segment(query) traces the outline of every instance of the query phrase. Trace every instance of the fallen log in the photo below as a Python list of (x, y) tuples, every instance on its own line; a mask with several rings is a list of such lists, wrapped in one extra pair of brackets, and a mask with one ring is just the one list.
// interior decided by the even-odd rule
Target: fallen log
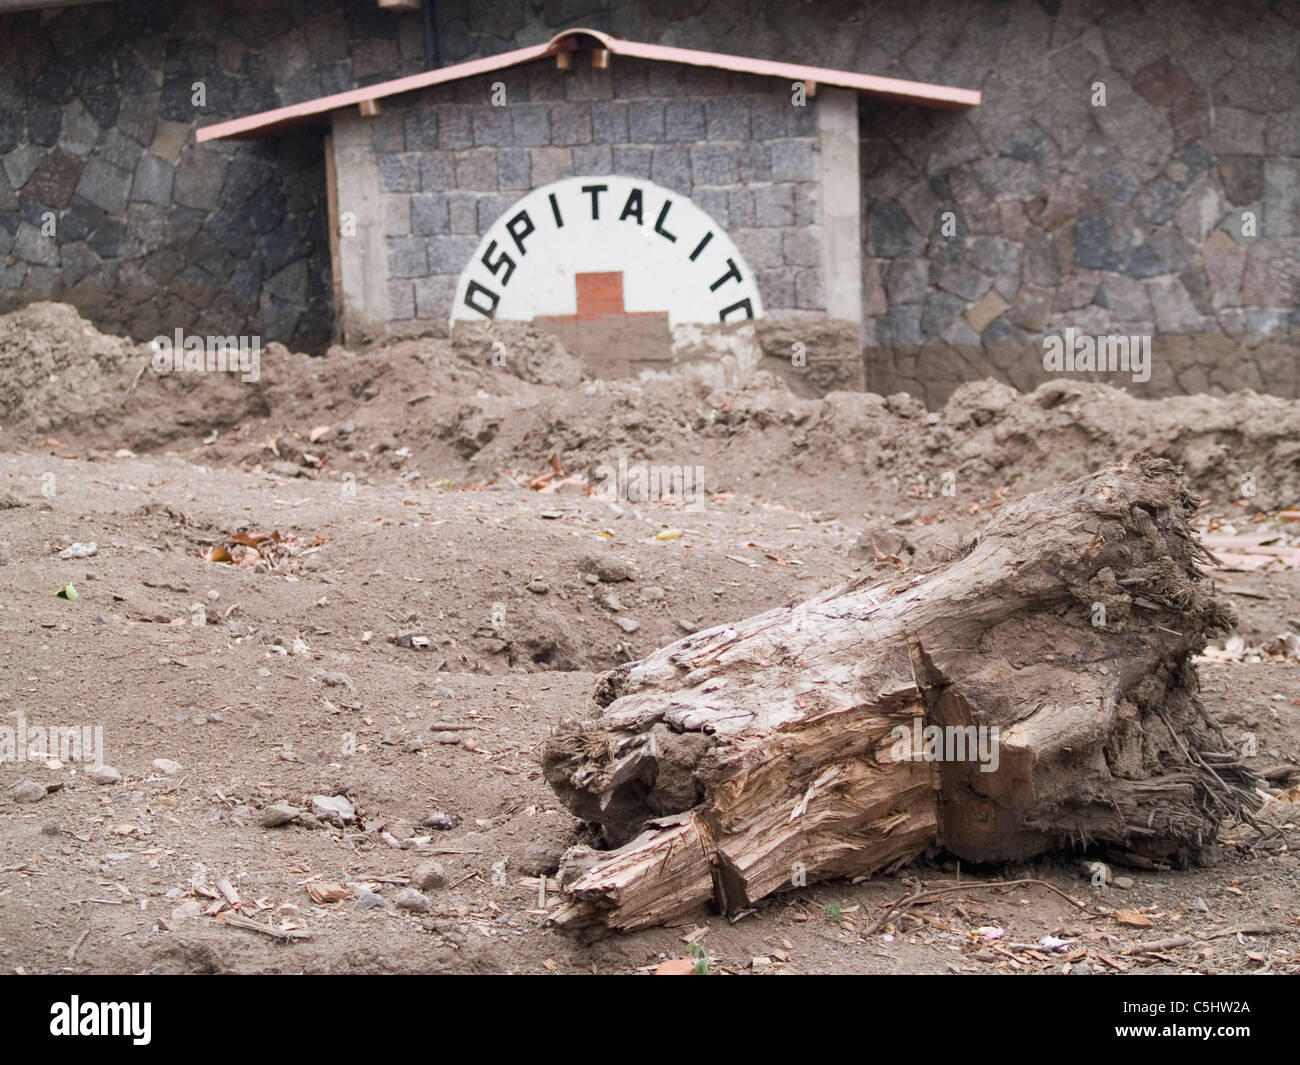
[(1259, 804), (1251, 778), (1199, 700), (1193, 655), (1234, 622), (1197, 562), (1215, 561), (1196, 541), (1188, 521), (1198, 508), (1169, 462), (1140, 457), (1007, 505), (976, 541), (925, 572), (857, 583), (734, 624), (693, 634), (601, 678), (589, 717), (565, 720), (542, 748), (543, 775), (565, 804), (616, 849), (572, 854), (560, 871), (565, 900), (554, 919), (563, 928), (638, 929), (683, 917), (707, 902), (732, 915), (770, 893), (827, 878), (867, 875), (902, 865), (936, 846), (975, 862), (1009, 861), (1095, 842), (1121, 845), (1132, 853), (1186, 862), (1215, 840), (1222, 819), (1247, 815)]

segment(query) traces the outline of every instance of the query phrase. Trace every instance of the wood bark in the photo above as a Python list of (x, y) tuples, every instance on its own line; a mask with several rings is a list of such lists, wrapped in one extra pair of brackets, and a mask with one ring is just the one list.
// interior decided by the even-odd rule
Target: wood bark
[[(1197, 563), (1213, 562), (1189, 527), (1197, 506), (1168, 462), (1139, 457), (1005, 506), (975, 542), (923, 572), (857, 582), (731, 625), (698, 632), (601, 678), (588, 717), (564, 721), (543, 747), (544, 776), (568, 807), (615, 849), (571, 854), (560, 876), (566, 897), (555, 920), (562, 927), (642, 928), (681, 918), (710, 900), (724, 914), (740, 911), (770, 893), (827, 878), (868, 875), (901, 865), (938, 846), (968, 861), (997, 863), (1100, 841), (1149, 857), (1187, 860), (1215, 840), (1222, 819), (1248, 814), (1258, 803), (1251, 778), (1199, 700), (1193, 656), (1234, 621)], [(922, 750), (902, 737), (984, 740), (985, 748)]]

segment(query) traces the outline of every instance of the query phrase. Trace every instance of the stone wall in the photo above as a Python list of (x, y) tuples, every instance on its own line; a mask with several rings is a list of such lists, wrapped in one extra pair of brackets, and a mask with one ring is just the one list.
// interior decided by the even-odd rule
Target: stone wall
[[(863, 279), (869, 388), (906, 389), (936, 403), (960, 381), (991, 374), (1025, 388), (1043, 378), (1041, 336), (1054, 329), (1152, 334), (1153, 380), (1135, 391), (1179, 392), (1242, 386), (1300, 396), (1296, 333), (1300, 278), (1300, 5), (1254, 0), (1220, 4), (1167, 0), (934, 0), (872, 5), (846, 0), (755, 5), (738, 0), (439, 0), (444, 61), (454, 62), (542, 41), (562, 27), (585, 25), (628, 38), (979, 88), (985, 103), (962, 116), (867, 100), (862, 101)], [(370, 0), (122, 0), (117, 3), (0, 16), (0, 311), (37, 298), (68, 298), (102, 327), (145, 337), (178, 326), (222, 334), (248, 332), (306, 347), (324, 345), (332, 328), (320, 134), (307, 132), (262, 142), (194, 146), (194, 126), (415, 72), (424, 65), (421, 17), (382, 11)], [(654, 163), (695, 180), (689, 144), (667, 140), (667, 106), (677, 98), (651, 87), (648, 74), (641, 101), (665, 104), (665, 140), (628, 130), (626, 141), (597, 141), (595, 114), (606, 99), (565, 99), (526, 96), (539, 139), (510, 152), (494, 144), (435, 145), (433, 152), (496, 152), (498, 203), (529, 183), (620, 143)], [(818, 306), (769, 247), (746, 247), (771, 306)], [(571, 104), (591, 113), (591, 143), (555, 143)], [(701, 187), (700, 200), (737, 236), (750, 216)], [(455, 233), (448, 202), (446, 234), (472, 247), (481, 222)], [(1256, 212), (1256, 237), (1242, 236), (1242, 211)], [(939, 232), (944, 210), (957, 219), (953, 239)], [(195, 80), (208, 89), (204, 108), (191, 103)], [(1091, 106), (1095, 82), (1105, 83), (1107, 105)], [(407, 307), (422, 315), (414, 274)], [(56, 216), (57, 236), (41, 233), (49, 211)], [(426, 282), (425, 309), (442, 297)]]
[(1078, 334), (1152, 337), (1151, 378), (1143, 384), (1124, 374), (1087, 375), (1149, 395), (1244, 388), (1300, 396), (1300, 6), (1162, 3), (1142, 5), (1011, 3), (998, 8), (973, 5), (948, 38), (926, 19), (914, 23), (883, 11), (873, 22), (872, 39), (903, 59), (908, 74), (982, 88), (984, 105), (960, 117), (862, 100), (863, 242), (868, 386), (879, 391), (907, 390), (936, 404), (961, 381), (991, 376), (1028, 390), (1045, 380), (1043, 336), (1073, 328)]
[(389, 312), (395, 328), (449, 319), (456, 282), (488, 227), (527, 191), (566, 177), (612, 173), (648, 180), (689, 197), (730, 235), (755, 272), (766, 309), (825, 310), (821, 283), (816, 100), (792, 107), (789, 85), (774, 79), (616, 57), (610, 70), (558, 70), (551, 60), (384, 100), (384, 113), (374, 119), (372, 135), (385, 199), (389, 278)]

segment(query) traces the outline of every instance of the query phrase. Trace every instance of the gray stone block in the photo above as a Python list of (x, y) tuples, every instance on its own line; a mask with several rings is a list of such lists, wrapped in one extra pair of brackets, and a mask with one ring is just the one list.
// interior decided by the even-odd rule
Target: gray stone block
[(386, 192), (417, 192), (421, 186), (421, 157), (413, 153), (380, 154), (377, 158), (381, 189)]
[(664, 105), (660, 100), (638, 100), (627, 103), (628, 137), (631, 142), (641, 144), (651, 144), (661, 142), (664, 138)]
[(804, 105), (798, 106), (791, 104), (788, 111), (786, 129), (787, 135), (794, 137), (802, 137), (815, 136), (817, 131), (816, 109), (817, 104), (815, 99), (807, 99)]
[(698, 188), (694, 190), (692, 197), (696, 205), (713, 219), (721, 229), (728, 230), (732, 227), (728, 208), (729, 190), (721, 188)]
[(735, 147), (723, 144), (706, 143), (694, 145), (690, 150), (692, 180), (693, 186), (728, 186), (736, 183), (739, 171), (738, 152)]
[(407, 108), (403, 113), (404, 145), (406, 151), (427, 151), (439, 148), (439, 125), (437, 112), (432, 107), (415, 105)]
[(390, 276), (394, 278), (407, 278), (423, 276), (428, 273), (427, 244), (431, 244), (422, 237), (391, 237), (387, 239), (387, 253)]
[(515, 105), (510, 108), (513, 125), (514, 144), (518, 146), (544, 146), (550, 144), (550, 118), (548, 105), (530, 103)]
[[(799, 310), (823, 310), (825, 306), (824, 288), (822, 282), (820, 269), (800, 269), (796, 275), (796, 305)], [(919, 344), (919, 316), (918, 319), (918, 339)]]
[(754, 201), (754, 193), (750, 188), (731, 188), (727, 194), (729, 226), (734, 227), (753, 227), (756, 223), (756, 215)]
[(650, 178), (655, 182), (665, 187), (689, 196), (691, 189), (690, 156), (689, 149), (682, 145), (658, 145), (653, 150)]
[[(415, 193), (409, 197), (409, 232), (420, 235), (440, 235), (450, 232), (448, 202), (447, 195), (440, 192)], [(389, 235), (398, 235), (398, 230), (390, 230)]]
[(722, 96), (708, 99), (704, 103), (706, 123), (705, 135), (710, 142), (748, 140), (750, 133), (750, 101), (748, 97), (734, 96)]
[[(384, 112), (370, 120), (372, 122), (371, 131), (372, 146), (376, 152), (400, 152), (406, 149), (405, 130), (405, 117), (401, 112)], [(437, 145), (429, 145), (426, 147), (434, 147)]]
[(22, 188), (41, 163), (47, 153), (39, 147), (31, 145), (21, 145), (5, 155), (3, 162), (3, 168), (10, 187), (14, 189)]
[(813, 140), (805, 138), (785, 138), (772, 142), (772, 181), (809, 181), (818, 179), (818, 153)]
[(758, 288), (765, 310), (792, 309), (796, 307), (796, 276), (798, 272), (795, 268), (782, 267), (777, 269), (760, 270), (756, 271)]
[(811, 268), (821, 266), (821, 231), (807, 228), (793, 228), (782, 231), (782, 252), (785, 263), (790, 266)]
[(612, 149), (614, 172), (628, 177), (650, 179), (653, 154), (652, 148), (635, 145), (616, 145)]
[(477, 206), (478, 194), (470, 192), (454, 192), (446, 195), (449, 215), (449, 232), (453, 234), (474, 234), (478, 233), (477, 220)]
[(478, 244), (478, 235), (452, 235), (431, 238), (428, 242), (428, 265), (430, 274), (447, 274), (458, 276), (470, 259)]
[(467, 151), (457, 156), (455, 163), (455, 186), (461, 190), (484, 191), (496, 191), (498, 178), (498, 166), (496, 150), (489, 148), (480, 148)]
[(550, 110), (550, 144), (557, 146), (570, 146), (591, 144), (592, 138), (591, 105), (583, 102), (552, 103)]
[(793, 188), (787, 184), (780, 185), (763, 185), (754, 188), (755, 222), (758, 227), (781, 227), (794, 225)]
[(794, 185), (793, 193), (795, 213), (795, 226), (801, 226), (821, 225), (820, 198), (820, 184), (816, 182), (801, 182)]
[(742, 183), (748, 184), (772, 181), (772, 157), (771, 144), (751, 141), (740, 144), (740, 179)]
[(89, 154), (99, 140), (101, 130), (98, 124), (78, 99), (63, 110), (61, 130), (59, 140), (60, 147), (74, 155), (85, 156)]
[(667, 103), (664, 110), (664, 139), (671, 142), (696, 141), (703, 139), (705, 135), (705, 115), (703, 102), (696, 100), (672, 100)]
[(60, 260), (59, 249), (54, 236), (45, 236), (38, 227), (24, 220), (19, 225), (13, 244), (12, 254), (29, 265), (58, 266)]
[(612, 172), (612, 148), (606, 144), (595, 144), (576, 147), (573, 150), (573, 169), (576, 174), (599, 175), (604, 175)]
[(511, 147), (501, 149), (498, 153), (498, 187), (503, 190), (525, 190), (530, 187), (531, 157), (528, 149)]
[(142, 156), (136, 169), (130, 195), (130, 200), (165, 206), (170, 206), (175, 172), (174, 166), (152, 154), (147, 153)]
[(476, 207), (477, 213), (477, 233), (481, 236), (516, 202), (513, 196), (498, 194), (489, 194), (478, 198)]
[(131, 173), (101, 158), (90, 158), (87, 163), (77, 188), (77, 194), (110, 214), (120, 214), (126, 210), (132, 178)]
[(452, 311), (452, 304), (458, 279), (456, 275), (437, 275), (419, 279), (414, 284), (415, 307), (416, 317), (423, 319), (445, 320), (449, 318)]
[(496, 107), (490, 104), (474, 109), (472, 117), (474, 144), (480, 147), (510, 147), (513, 143), (513, 123), (509, 106)]
[(752, 269), (758, 270), (782, 267), (786, 265), (782, 250), (782, 234), (780, 230), (760, 228), (754, 229), (731, 229), (730, 235)]
[(591, 104), (592, 134), (592, 142), (615, 144), (629, 140), (628, 104), (622, 101), (598, 101)]
[(917, 232), (897, 205), (887, 200), (873, 200), (868, 207), (867, 234), (867, 245), (871, 255), (884, 258), (915, 257), (921, 253), (925, 245), (923, 237)]
[(471, 108), (462, 106), (446, 105), (439, 108), (437, 114), (438, 148), (445, 150), (457, 150), (471, 148), (474, 143), (474, 139)]
[(453, 156), (447, 152), (430, 152), (420, 154), (420, 186), (423, 191), (428, 192), (442, 191), (452, 188), (454, 184)]
[(768, 141), (785, 137), (787, 133), (787, 124), (791, 107), (789, 100), (786, 96), (768, 95), (749, 97), (751, 129), (753, 138), (757, 141)]

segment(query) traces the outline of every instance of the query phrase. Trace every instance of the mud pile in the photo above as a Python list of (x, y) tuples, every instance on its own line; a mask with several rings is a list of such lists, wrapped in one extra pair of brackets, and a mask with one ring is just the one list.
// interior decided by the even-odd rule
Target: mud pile
[(39, 446), (50, 433), (92, 450), (199, 448), (204, 462), (290, 462), (305, 476), (393, 468), (405, 478), (490, 483), (504, 474), (520, 478), (545, 472), (553, 454), (566, 475), (593, 482), (601, 468), (619, 462), (698, 468), (709, 492), (733, 491), (860, 514), (904, 511), (909, 500), (976, 500), (1081, 476), (1116, 458), (1141, 450), (1184, 466), (1193, 489), (1223, 507), (1241, 501), (1251, 510), (1274, 509), (1300, 502), (1300, 402), (1247, 392), (1144, 400), (1093, 382), (1060, 379), (1025, 394), (991, 380), (965, 384), (936, 412), (907, 396), (834, 391), (821, 398), (800, 397), (783, 378), (761, 370), (741, 389), (717, 389), (692, 379), (594, 380), (557, 339), (528, 325), (496, 326), (447, 338), (405, 339), (355, 353), (336, 347), (317, 359), (272, 343), (261, 352), (258, 379), (245, 382), (235, 373), (158, 373), (150, 367), (151, 348), (99, 333), (67, 306), (45, 302), (0, 318), (0, 418), (11, 446)]

